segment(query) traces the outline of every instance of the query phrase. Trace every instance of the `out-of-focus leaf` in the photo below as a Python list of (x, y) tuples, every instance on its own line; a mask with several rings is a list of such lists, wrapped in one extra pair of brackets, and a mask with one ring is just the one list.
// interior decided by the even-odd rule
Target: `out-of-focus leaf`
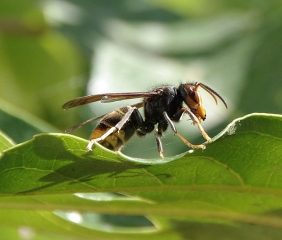
[(64, 118), (65, 114), (61, 111), (60, 105), (68, 99), (78, 95), (79, 89), (79, 84), (83, 85), (81, 76), (84, 66), (84, 59), (79, 51), (70, 40), (49, 28), (44, 20), (42, 9), (33, 1), (26, 1), (20, 5), (18, 1), (5, 1), (0, 3), (0, 8), (2, 12), (0, 19), (0, 80), (1, 84), (0, 93), (1, 98), (48, 121), (53, 122), (58, 126), (64, 126), (70, 117)]
[(59, 130), (47, 123), (25, 111), (16, 107), (2, 99), (0, 102), (0, 122), (1, 130), (8, 134), (10, 138), (19, 143), (29, 140), (33, 135), (44, 132), (59, 132)]
[(279, 54), (282, 50), (282, 25), (277, 26), (273, 26), (269, 23), (268, 31), (266, 31), (262, 37), (262, 40), (253, 56), (251, 57), (248, 71), (245, 77), (246, 79), (239, 103), (238, 104), (238, 109), (244, 113), (247, 113), (251, 111), (256, 112), (260, 112), (262, 111), (272, 113), (281, 113), (282, 105), (282, 89), (281, 84), (282, 74), (281, 70), (282, 66), (282, 60)]
[(266, 2), (262, 2), (258, 0), (251, 2), (240, 0), (231, 2), (222, 0), (218, 0), (214, 2), (211, 2), (207, 0), (193, 1), (178, 0), (174, 1), (172, 0), (168, 1), (160, 0), (151, 0), (151, 2), (155, 3), (160, 6), (183, 15), (196, 17), (209, 16), (215, 14), (219, 14), (223, 12), (227, 12), (244, 11), (244, 12), (254, 10), (258, 11), (263, 14), (271, 14), (273, 11), (278, 13), (282, 10), (282, 6), (281, 1), (277, 0), (273, 0)]
[(7, 135), (0, 131), (0, 153), (4, 150), (9, 148), (13, 146), (14, 145), (13, 140), (10, 139)]

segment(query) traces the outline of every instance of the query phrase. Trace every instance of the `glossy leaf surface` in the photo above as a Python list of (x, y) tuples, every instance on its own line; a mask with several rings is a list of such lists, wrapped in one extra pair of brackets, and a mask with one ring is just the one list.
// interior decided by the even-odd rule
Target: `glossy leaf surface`
[[(110, 214), (144, 215), (150, 218), (159, 228), (145, 237), (153, 240), (163, 235), (164, 228), (173, 239), (178, 239), (181, 234), (193, 235), (194, 227), (205, 227), (215, 235), (220, 234), (220, 226), (231, 231), (237, 228), (241, 228), (240, 235), (246, 239), (250, 235), (245, 229), (252, 224), (252, 228), (261, 229), (265, 235), (273, 228), (269, 237), (279, 236), (278, 229), (282, 228), (282, 221), (279, 210), (282, 206), (281, 199), (282, 164), (279, 158), (281, 155), (282, 117), (277, 115), (255, 114), (234, 121), (222, 132), (214, 142), (208, 145), (205, 151), (197, 151), (163, 159), (135, 159), (111, 152), (97, 145), (91, 153), (85, 151), (86, 141), (73, 136), (60, 134), (41, 134), (29, 141), (11, 148), (4, 152), (1, 158), (0, 181), (2, 182), (0, 189), (3, 198), (0, 199), (2, 208), (12, 212), (19, 208), (23, 212), (33, 209), (43, 213), (51, 219), (62, 222), (62, 226), (71, 225), (77, 229), (77, 234), (91, 234), (97, 230), (75, 225), (52, 214), (54, 210)], [(110, 199), (96, 198), (83, 198), (79, 195), (69, 195), (77, 192), (84, 193), (117, 192), (134, 198), (114, 197)], [(109, 235), (104, 232), (105, 236), (116, 238), (118, 235)], [(29, 223), (37, 230), (37, 223)], [(67, 235), (69, 231), (60, 229), (63, 233)], [(41, 218), (41, 213), (34, 219)], [(143, 234), (138, 234), (141, 240)], [(15, 194), (19, 197), (11, 197)], [(191, 228), (191, 232), (186, 231)]]

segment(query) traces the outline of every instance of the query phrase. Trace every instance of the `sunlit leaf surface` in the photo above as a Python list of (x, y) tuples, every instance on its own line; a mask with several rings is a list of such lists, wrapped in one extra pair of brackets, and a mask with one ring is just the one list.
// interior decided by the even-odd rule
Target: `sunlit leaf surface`
[[(281, 127), (282, 117), (278, 115), (254, 114), (234, 121), (208, 145), (205, 151), (197, 150), (192, 153), (188, 153), (165, 159), (139, 159), (127, 157), (107, 150), (97, 145), (91, 153), (85, 151), (86, 141), (70, 135), (56, 134), (44, 134), (35, 136), (32, 140), (6, 150), (0, 159), (0, 191), (3, 197), (0, 202), (1, 207), (12, 214), (16, 211), (19, 217), (31, 214), (29, 224), (36, 229), (48, 218), (51, 231), (68, 235), (67, 226), (72, 226), (77, 229), (76, 234), (85, 234), (89, 236), (99, 229), (99, 224), (90, 229), (88, 225), (69, 222), (59, 214), (54, 215), (52, 211), (59, 210), (65, 212), (136, 215), (149, 217), (157, 227), (154, 231), (153, 227), (142, 227), (152, 233), (146, 234), (146, 238), (151, 239), (161, 237), (165, 228), (173, 239), (178, 239), (181, 234), (194, 234), (197, 228), (202, 226), (215, 236), (223, 229), (233, 231), (241, 228), (240, 235), (246, 239), (250, 234), (245, 230), (249, 226), (260, 229), (266, 234), (273, 228), (269, 237), (280, 236), (278, 229), (282, 229), (282, 220), (280, 216), (280, 210), (282, 206), (281, 198), (282, 164), (280, 160), (282, 145), (281, 139), (282, 133)], [(95, 195), (91, 198), (86, 195), (70, 195), (70, 193), (99, 193), (101, 192), (117, 192), (123, 195), (113, 196)], [(104, 229), (101, 234), (115, 239), (116, 235), (106, 234)], [(126, 228), (117, 228), (110, 230), (124, 232)], [(60, 222), (60, 228), (52, 226), (56, 221)], [(255, 233), (250, 235), (263, 239)], [(30, 209), (37, 210), (37, 213), (31, 213)], [(143, 238), (139, 231), (138, 237)]]

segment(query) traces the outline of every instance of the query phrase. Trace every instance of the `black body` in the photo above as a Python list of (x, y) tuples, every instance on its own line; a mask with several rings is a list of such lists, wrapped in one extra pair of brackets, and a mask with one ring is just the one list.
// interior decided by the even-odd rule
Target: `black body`
[[(152, 132), (157, 124), (157, 126), (155, 134), (158, 150), (161, 157), (163, 157), (163, 150), (161, 141), (162, 133), (170, 126), (176, 135), (187, 145), (192, 148), (199, 148), (204, 149), (205, 145), (193, 145), (180, 135), (176, 129), (173, 122), (178, 122), (181, 118), (183, 114), (187, 113), (190, 117), (193, 123), (197, 125), (204, 138), (209, 142), (211, 140), (200, 124), (202, 120), (205, 120), (206, 116), (205, 110), (202, 105), (202, 100), (197, 88), (201, 87), (209, 93), (217, 103), (216, 95), (222, 101), (227, 109), (227, 105), (221, 96), (209, 87), (201, 83), (191, 83), (187, 84), (180, 84), (178, 88), (171, 86), (160, 86), (149, 92), (115, 93), (110, 93), (87, 96), (74, 99), (63, 105), (63, 108), (66, 109), (96, 101), (109, 102), (128, 99), (144, 97), (143, 102), (130, 106), (122, 107), (102, 116), (88, 120), (69, 129), (68, 133), (99, 118), (102, 118), (92, 133), (87, 149), (91, 151), (93, 143), (98, 142), (112, 150), (119, 151), (135, 132), (140, 137)], [(144, 120), (138, 109), (140, 107), (144, 107)], [(188, 106), (183, 108), (183, 101)]]

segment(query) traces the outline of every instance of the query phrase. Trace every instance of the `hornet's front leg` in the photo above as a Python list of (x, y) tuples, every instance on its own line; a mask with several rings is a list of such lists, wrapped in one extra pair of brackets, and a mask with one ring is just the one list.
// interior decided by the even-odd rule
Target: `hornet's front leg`
[(181, 135), (180, 135), (171, 119), (169, 117), (167, 113), (165, 112), (163, 112), (163, 115), (168, 124), (176, 135), (188, 146), (193, 149), (197, 149), (199, 148), (203, 149), (207, 148), (205, 146), (201, 144), (199, 145), (195, 145), (191, 143), (187, 140)]
[(182, 108), (174, 115), (173, 119), (174, 121), (174, 119), (178, 121), (179, 120), (180, 120), (184, 113), (187, 113), (193, 122), (193, 124), (196, 124), (203, 137), (208, 141), (206, 142), (211, 142), (211, 139), (205, 131), (202, 126), (199, 120), (191, 110), (187, 108), (184, 107)]

